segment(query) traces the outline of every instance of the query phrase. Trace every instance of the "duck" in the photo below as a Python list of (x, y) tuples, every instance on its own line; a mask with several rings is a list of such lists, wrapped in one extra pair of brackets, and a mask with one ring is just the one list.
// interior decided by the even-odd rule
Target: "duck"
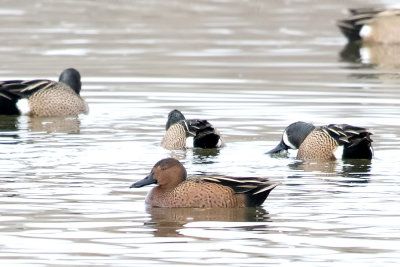
[(269, 154), (275, 154), (292, 149), (298, 149), (297, 155), (297, 159), (302, 160), (314, 160), (319, 161), (336, 160), (334, 153), (339, 146), (343, 146), (342, 159), (372, 159), (373, 154), (371, 133), (365, 128), (344, 124), (331, 124), (323, 126), (315, 126), (310, 123), (299, 121), (289, 125), (284, 131), (280, 143), (274, 148), (266, 153)]
[(356, 41), (360, 41), (364, 43), (376, 43), (387, 44), (400, 43), (400, 9), (369, 8), (359, 8), (355, 9), (350, 9), (351, 17), (337, 21), (337, 25), (343, 34), (347, 37), (350, 42)]
[(266, 178), (250, 177), (210, 176), (197, 176), (188, 178), (186, 169), (180, 161), (174, 158), (165, 158), (156, 163), (149, 174), (143, 179), (132, 184), (129, 188), (138, 188), (152, 184), (157, 184), (157, 186), (151, 189), (147, 195), (145, 201), (146, 205), (153, 207), (176, 208), (231, 208), (254, 207), (262, 205), (270, 193), (279, 183), (270, 181)]
[(168, 119), (166, 125), (166, 132), (162, 140), (161, 145), (163, 147), (170, 150), (175, 150), (184, 149), (188, 147), (187, 145), (189, 140), (188, 137), (193, 137), (193, 143), (191, 144), (193, 147), (204, 148), (218, 148), (223, 146), (223, 141), (221, 136), (218, 130), (210, 123), (206, 120), (200, 119), (186, 119), (182, 112), (176, 109), (173, 110), (168, 113)]
[(87, 114), (89, 110), (88, 106), (84, 99), (80, 97), (81, 85), (81, 77), (79, 72), (73, 68), (69, 68), (62, 71), (58, 82), (50, 80), (41, 79), (31, 80), (12, 80), (0, 82), (0, 114), (7, 115), (28, 115), (34, 117), (62, 117), (77, 116), (80, 114)]

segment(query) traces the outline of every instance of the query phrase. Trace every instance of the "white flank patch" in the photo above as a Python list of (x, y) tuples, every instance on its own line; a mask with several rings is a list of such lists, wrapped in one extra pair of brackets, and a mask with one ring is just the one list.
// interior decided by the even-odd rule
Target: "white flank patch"
[(222, 142), (221, 137), (218, 141), (217, 145), (215, 146), (219, 148), (220, 147), (222, 147)]
[(16, 102), (17, 108), (18, 108), (22, 115), (27, 115), (30, 111), (29, 102), (28, 104), (28, 99), (24, 98), (21, 99)]
[(289, 141), (288, 136), (286, 130), (283, 134), (283, 140), (284, 144), (285, 144), (291, 148), (294, 149), (298, 149)]
[(338, 147), (334, 152), (334, 156), (337, 158), (335, 159), (340, 159), (342, 158), (344, 146), (338, 146)]
[(361, 49), (360, 47), (360, 58), (362, 63), (366, 64), (370, 64), (371, 62), (371, 56), (370, 49), (366, 47), (362, 47)]
[(186, 147), (189, 148), (193, 148), (193, 144), (194, 140), (192, 139), (195, 139), (191, 136), (189, 137), (187, 137), (186, 140)]
[(370, 36), (371, 32), (372, 32), (372, 28), (368, 25), (363, 25), (363, 26), (360, 31), (359, 35), (361, 36), (359, 37), (365, 38), (369, 36)]

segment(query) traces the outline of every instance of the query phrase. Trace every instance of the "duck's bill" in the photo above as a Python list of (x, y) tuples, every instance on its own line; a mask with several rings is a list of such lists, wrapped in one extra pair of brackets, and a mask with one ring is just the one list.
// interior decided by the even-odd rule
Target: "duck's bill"
[(268, 154), (274, 154), (281, 153), (283, 151), (287, 151), (288, 148), (287, 147), (283, 142), (282, 140), (276, 147), (271, 150), (265, 153)]
[(154, 178), (151, 172), (150, 174), (143, 179), (136, 182), (131, 185), (130, 188), (139, 188), (148, 185), (157, 183), (157, 182)]

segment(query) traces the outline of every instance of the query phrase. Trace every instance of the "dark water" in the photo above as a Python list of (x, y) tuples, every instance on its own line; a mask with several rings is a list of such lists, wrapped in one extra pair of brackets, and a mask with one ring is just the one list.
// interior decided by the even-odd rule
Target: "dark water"
[[(350, 263), (365, 266), (396, 265), (399, 259), (400, 219), (399, 190), (400, 99), (399, 70), (396, 48), (368, 47), (372, 51), (369, 59), (361, 58), (358, 47), (345, 47), (346, 41), (335, 26), (335, 21), (346, 16), (346, 8), (366, 5), (367, 1), (160, 1), (3, 1), (0, 10), (0, 79), (56, 78), (62, 69), (72, 66), (80, 70), (84, 82), (82, 94), (90, 105), (90, 114), (76, 119), (37, 119), (25, 117), (0, 117), (0, 265), (37, 266), (134, 266), (168, 264), (249, 266), (271, 264), (289, 264), (325, 266)], [(261, 208), (220, 210), (186, 209), (145, 209), (144, 198), (149, 188), (129, 189), (131, 183), (145, 176), (156, 161), (169, 155), (179, 158), (191, 174), (202, 172), (238, 176), (263, 176), (281, 182)], [(344, 161), (322, 164), (301, 164), (293, 158), (270, 157), (264, 154), (277, 143), (285, 126), (297, 120), (309, 121), (316, 124), (347, 123), (366, 127), (373, 131), (375, 155), (372, 162)], [(188, 150), (170, 152), (159, 147), (167, 115), (172, 108), (179, 108), (190, 118), (209, 119), (224, 135), (227, 146), (217, 151)]]

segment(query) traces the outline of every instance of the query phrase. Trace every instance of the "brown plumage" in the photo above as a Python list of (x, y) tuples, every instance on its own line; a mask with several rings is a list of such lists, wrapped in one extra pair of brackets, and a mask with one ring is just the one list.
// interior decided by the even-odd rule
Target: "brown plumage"
[(146, 198), (146, 204), (155, 207), (175, 207), (198, 208), (229, 208), (242, 207), (259, 206), (263, 203), (270, 193), (278, 184), (263, 178), (248, 177), (238, 178), (226, 176), (200, 176), (189, 179), (187, 179), (186, 169), (178, 160), (171, 158), (166, 158), (156, 163), (147, 177), (133, 184), (131, 187), (137, 188), (154, 183), (158, 184), (148, 194)]
[(186, 137), (187, 133), (183, 125), (179, 123), (175, 123), (168, 128), (166, 133), (163, 138), (161, 144), (164, 148), (174, 150), (178, 149), (182, 149), (186, 147)]
[(297, 155), (297, 159), (301, 159), (308, 160), (306, 159), (315, 160), (315, 159), (322, 160), (331, 160), (335, 159), (334, 153), (338, 146), (338, 142), (333, 138), (331, 136), (328, 132), (324, 131), (324, 128), (317, 128), (310, 133), (302, 143), (299, 148)]
[(59, 82), (48, 80), (30, 80), (26, 81), (20, 80), (0, 82), (0, 104), (4, 104), (0, 108), (0, 114), (13, 114), (18, 115), (22, 113), (18, 108), (17, 103), (20, 99), (24, 98), (28, 99), (29, 111), (26, 115), (42, 117), (60, 117), (75, 116), (88, 113), (88, 106), (84, 100), (79, 95), (81, 88), (80, 73), (76, 70), (71, 68), (63, 71), (60, 76)]

